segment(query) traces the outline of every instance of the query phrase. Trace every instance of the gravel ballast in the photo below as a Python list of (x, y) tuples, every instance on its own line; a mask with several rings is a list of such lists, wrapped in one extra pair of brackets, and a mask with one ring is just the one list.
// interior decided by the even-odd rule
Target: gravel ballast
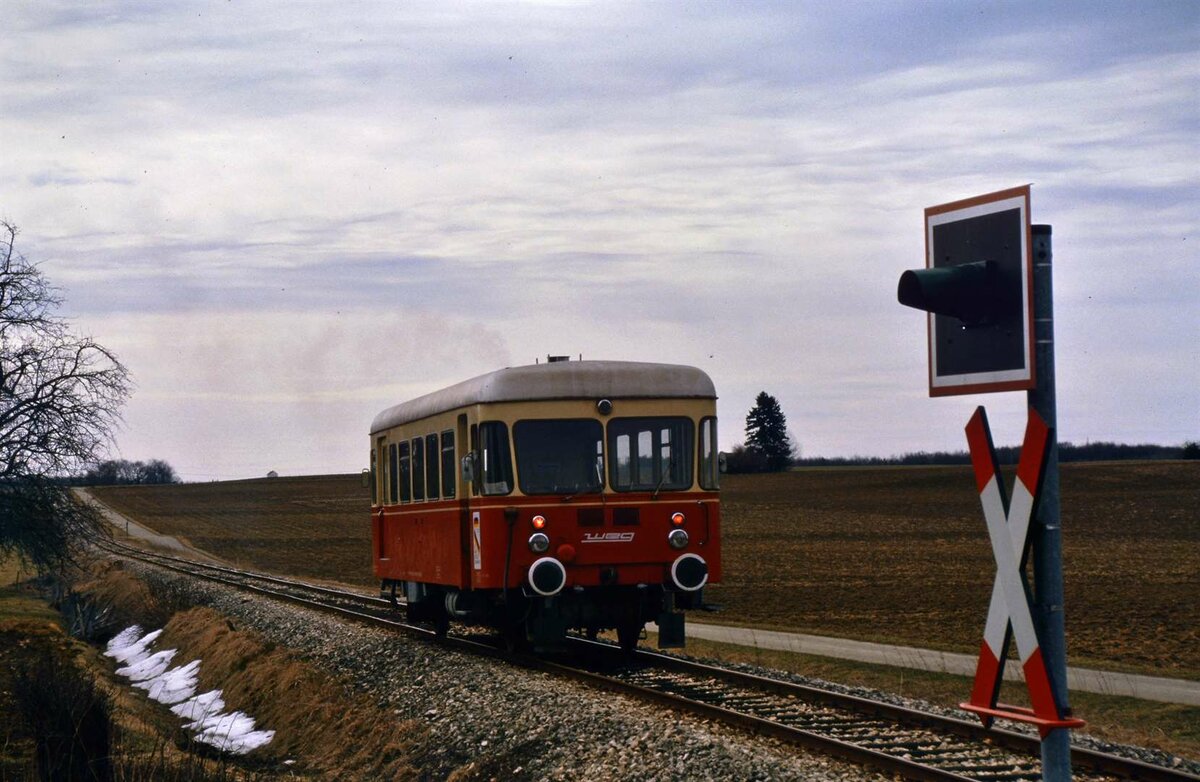
[[(885, 780), (885, 775), (769, 739), (756, 738), (724, 726), (541, 673), (439, 647), (433, 643), (339, 618), (129, 561), (127, 566), (151, 582), (169, 581), (171, 591), (183, 590), (195, 604), (208, 605), (334, 675), (402, 723), (415, 719), (428, 727), (428, 738), (420, 740), (415, 761), (422, 778), (570, 780), (706, 780)], [(963, 712), (867, 688), (845, 686), (736, 663), (733, 668), (914, 708), (969, 719)], [(1200, 763), (1152, 749), (1115, 744), (1077, 733), (1074, 744), (1200, 775)]]
[(205, 604), (342, 679), (355, 692), (366, 695), (398, 721), (419, 720), (430, 728), (415, 750), (414, 761), (422, 778), (568, 780), (877, 780), (889, 779), (872, 771), (777, 742), (756, 738), (714, 723), (673, 712), (545, 674), (471, 656), (378, 628), (342, 621), (333, 616), (243, 593), (221, 585), (195, 581), (148, 566), (130, 562), (127, 566), (151, 582), (170, 581), (172, 590), (184, 589), (198, 604)]

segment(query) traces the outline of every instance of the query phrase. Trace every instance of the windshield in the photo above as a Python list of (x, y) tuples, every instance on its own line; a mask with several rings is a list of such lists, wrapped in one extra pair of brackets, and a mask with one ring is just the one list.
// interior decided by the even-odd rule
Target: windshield
[(520, 490), (526, 494), (567, 494), (585, 491), (600, 491), (604, 484), (602, 448), (603, 432), (599, 421), (587, 419), (565, 419), (561, 420), (525, 420), (517, 422), (513, 427)]
[(693, 424), (690, 419), (677, 417), (661, 418), (620, 418), (609, 421), (608, 433), (612, 488), (618, 491), (690, 490), (692, 483), (693, 441)]

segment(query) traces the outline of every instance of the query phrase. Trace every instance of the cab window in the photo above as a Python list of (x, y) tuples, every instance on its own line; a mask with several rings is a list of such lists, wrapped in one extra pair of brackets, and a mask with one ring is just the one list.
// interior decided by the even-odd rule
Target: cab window
[(611, 481), (612, 488), (618, 491), (686, 490), (692, 486), (694, 424), (690, 419), (681, 417), (615, 418), (608, 423), (608, 435)]
[(714, 416), (702, 419), (700, 428), (699, 479), (700, 487), (709, 490), (717, 490), (719, 486), (719, 463), (717, 449), (717, 420)]
[(513, 486), (513, 474), (507, 427), (503, 422), (492, 421), (480, 423), (481, 457), (481, 469), (482, 479), (481, 492), (485, 495), (505, 495), (511, 493)]
[(600, 491), (604, 484), (603, 463), (600, 456), (603, 431), (601, 423), (593, 419), (519, 420), (514, 426), (513, 436), (517, 460), (518, 476), (521, 491), (526, 494), (569, 494)]

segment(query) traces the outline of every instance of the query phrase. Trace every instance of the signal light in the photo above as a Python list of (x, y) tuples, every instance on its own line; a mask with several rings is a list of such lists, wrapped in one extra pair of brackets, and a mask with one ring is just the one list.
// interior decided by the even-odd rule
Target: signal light
[(544, 516), (539, 514), (534, 516), (531, 521), (532, 525), (535, 529), (540, 530), (544, 528), (546, 524), (546, 520)]
[(680, 526), (684, 524), (686, 520), (685, 515), (681, 512), (674, 512), (671, 517), (671, 523), (676, 526)]
[(1033, 324), (1033, 237), (1040, 233), (1030, 223), (1029, 186), (1024, 186), (925, 209), (925, 268), (904, 271), (898, 281), (897, 296), (899, 303), (928, 313), (929, 394), (934, 396), (1030, 389), (1035, 388)]
[(898, 284), (897, 297), (900, 304), (928, 312), (953, 317), (970, 326), (990, 325), (1020, 311), (1021, 279), (1004, 280), (999, 264), (993, 261), (981, 261), (951, 266), (903, 271)]

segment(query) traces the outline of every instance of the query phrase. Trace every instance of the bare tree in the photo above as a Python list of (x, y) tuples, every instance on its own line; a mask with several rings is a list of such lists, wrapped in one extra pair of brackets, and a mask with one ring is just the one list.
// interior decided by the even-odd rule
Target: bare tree
[(30, 567), (40, 573), (51, 572), (74, 560), (77, 553), (86, 542), (107, 535), (107, 530), (94, 508), (76, 501), (63, 485), (35, 476), (28, 476), (0, 483), (0, 557), (15, 553)]
[(170, 484), (179, 482), (178, 475), (170, 464), (162, 460), (139, 461), (133, 462), (121, 459), (100, 461), (82, 477), (82, 481), (89, 485), (144, 484)]
[(66, 519), (64, 498), (52, 496), (63, 491), (47, 480), (92, 462), (109, 440), (131, 386), (127, 371), (112, 353), (89, 338), (74, 334), (65, 319), (56, 313), (62, 299), (37, 267), (16, 250), (17, 227), (5, 222), (0, 223), (0, 488), (7, 510), (0, 522), (0, 553), (16, 551), (38, 566), (69, 555), (71, 547), (78, 544), (78, 528), (67, 525), (65, 537), (43, 527)]

